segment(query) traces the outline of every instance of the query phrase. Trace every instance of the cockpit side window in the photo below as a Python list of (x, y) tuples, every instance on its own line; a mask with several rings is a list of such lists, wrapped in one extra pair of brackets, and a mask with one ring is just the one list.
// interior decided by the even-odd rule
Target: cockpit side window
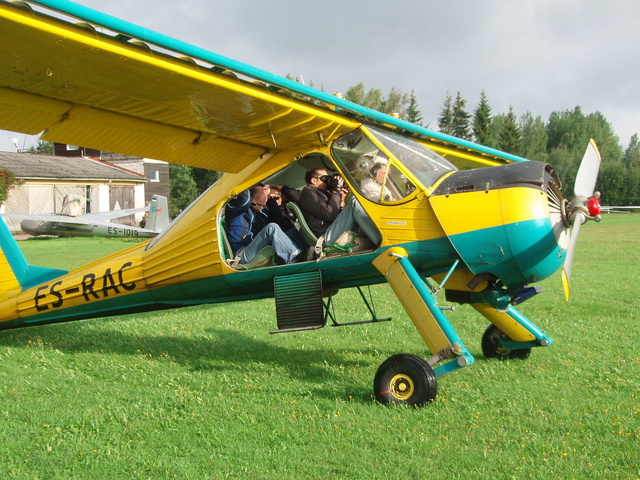
[(397, 202), (408, 196), (415, 190), (415, 186), (411, 182), (396, 164), (395, 160), (391, 158), (370, 139), (366, 135), (362, 130), (356, 130), (336, 140), (331, 149), (332, 155), (341, 166), (350, 183), (366, 198), (377, 203)]

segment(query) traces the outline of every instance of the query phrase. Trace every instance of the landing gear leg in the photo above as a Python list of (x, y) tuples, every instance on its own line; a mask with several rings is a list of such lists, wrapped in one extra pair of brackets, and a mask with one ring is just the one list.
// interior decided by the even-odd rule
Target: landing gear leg
[(495, 308), (481, 304), (473, 304), (471, 305), (493, 324), (486, 329), (481, 342), (483, 352), (486, 358), (512, 359), (516, 358), (521, 359), (528, 358), (532, 348), (552, 345), (552, 339), (543, 331), (513, 307), (509, 306), (506, 312), (498, 312)]
[(437, 379), (458, 369), (472, 364), (474, 359), (462, 342), (452, 326), (438, 305), (436, 293), (420, 276), (409, 260), (407, 252), (399, 247), (392, 247), (379, 255), (372, 263), (383, 274), (424, 340), (432, 355), (427, 361), (413, 355), (403, 354), (390, 357), (380, 367), (374, 381), (376, 399), (383, 403), (400, 403), (412, 405), (420, 405), (432, 401), (437, 393)]

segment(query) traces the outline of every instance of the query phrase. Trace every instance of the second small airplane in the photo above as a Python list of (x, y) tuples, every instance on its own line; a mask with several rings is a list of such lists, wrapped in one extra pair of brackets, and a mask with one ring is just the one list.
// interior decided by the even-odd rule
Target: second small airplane
[[(128, 209), (94, 213), (80, 214), (78, 209), (74, 208), (83, 198), (75, 196), (67, 196), (64, 201), (62, 213), (29, 215), (15, 214), (3, 214), (4, 218), (21, 219), (20, 227), (25, 233), (35, 236), (43, 235), (64, 236), (97, 236), (135, 238), (153, 238), (169, 225), (168, 204), (166, 197), (158, 195), (154, 195), (149, 206), (139, 209)], [(149, 211), (144, 227), (131, 226), (110, 221), (144, 211)]]

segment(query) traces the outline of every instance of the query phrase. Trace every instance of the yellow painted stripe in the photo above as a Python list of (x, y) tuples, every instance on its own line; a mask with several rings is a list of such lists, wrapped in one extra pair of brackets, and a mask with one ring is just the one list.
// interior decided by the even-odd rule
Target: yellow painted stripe
[(0, 13), (9, 20), (64, 38), (140, 62), (196, 79), (205, 83), (221, 86), (225, 89), (260, 99), (269, 103), (277, 104), (309, 115), (323, 117), (332, 121), (354, 127), (360, 124), (333, 113), (329, 110), (317, 108), (312, 105), (306, 104), (281, 96), (275, 95), (261, 84), (257, 85), (240, 81), (234, 76), (216, 75), (210, 72), (201, 70), (185, 62), (165, 56), (154, 56), (147, 54), (146, 50), (136, 51), (134, 47), (120, 44), (115, 40), (109, 40), (99, 36), (93, 36), (91, 31), (61, 27), (48, 19), (44, 18), (33, 18), (7, 10), (0, 9)]
[(4, 254), (5, 253), (0, 252), (0, 293), (10, 290), (15, 290), (20, 288), (19, 284)]
[(455, 193), (457, 194), (432, 196), (430, 202), (437, 216), (448, 235), (452, 235), (490, 228), (503, 225), (540, 218), (548, 217), (549, 211), (547, 196), (544, 192), (531, 188), (515, 187), (511, 188), (476, 192)]
[(474, 308), (509, 337), (511, 340), (523, 342), (535, 341), (535, 336), (506, 313), (498, 312), (495, 308), (482, 304), (470, 304)]

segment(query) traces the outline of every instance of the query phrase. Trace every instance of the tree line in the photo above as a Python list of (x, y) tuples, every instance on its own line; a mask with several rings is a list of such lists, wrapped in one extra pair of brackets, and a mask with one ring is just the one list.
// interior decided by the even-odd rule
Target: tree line
[(422, 126), (532, 160), (537, 160), (551, 164), (558, 171), (566, 196), (572, 196), (576, 174), (590, 138), (595, 140), (602, 157), (602, 162), (596, 187), (602, 194), (602, 205), (640, 205), (640, 142), (638, 134), (634, 134), (625, 148), (620, 145), (620, 140), (603, 114), (599, 112), (585, 114), (579, 105), (570, 110), (552, 112), (546, 121), (530, 112), (518, 115), (511, 106), (506, 113), (493, 113), (488, 97), (483, 90), (475, 108), (470, 110), (460, 92), (455, 96), (446, 94), (435, 128), (429, 125), (422, 125), (422, 117), (414, 92), (406, 94), (393, 87), (386, 98), (379, 89), (367, 90), (362, 83), (348, 89), (344, 99), (385, 113), (398, 115), (403, 119)]

